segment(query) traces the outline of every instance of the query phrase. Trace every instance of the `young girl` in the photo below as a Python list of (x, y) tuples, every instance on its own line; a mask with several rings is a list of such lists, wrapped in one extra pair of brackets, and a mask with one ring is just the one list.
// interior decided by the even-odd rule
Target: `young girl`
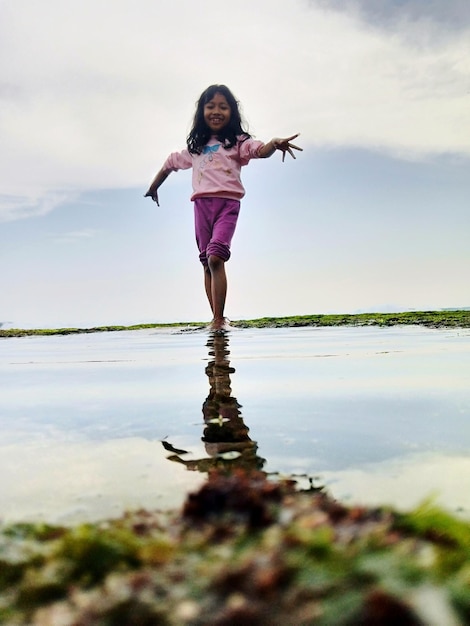
[(245, 192), (240, 179), (240, 169), (253, 158), (269, 158), (277, 150), (281, 150), (283, 162), (287, 151), (295, 160), (293, 150), (303, 150), (290, 142), (299, 134), (284, 138), (274, 138), (267, 143), (252, 139), (250, 134), (244, 129), (237, 101), (226, 85), (212, 85), (205, 90), (198, 100), (192, 128), (187, 139), (187, 149), (169, 156), (155, 177), (145, 195), (151, 197), (159, 207), (158, 189), (172, 171), (192, 168), (193, 192), (191, 198), (194, 203), (196, 239), (199, 250), (199, 257), (204, 269), (204, 285), (213, 315), (211, 329), (218, 331), (227, 329), (228, 325), (224, 315), (227, 286), (225, 263), (230, 257), (230, 246), (236, 225), (240, 208), (240, 201)]

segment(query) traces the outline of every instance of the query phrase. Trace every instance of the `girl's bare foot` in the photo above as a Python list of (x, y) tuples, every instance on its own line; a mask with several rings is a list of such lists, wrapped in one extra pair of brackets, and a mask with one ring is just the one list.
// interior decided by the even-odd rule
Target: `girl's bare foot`
[(230, 326), (229, 321), (227, 318), (223, 317), (224, 318), (214, 318), (211, 323), (209, 327), (209, 330), (217, 332), (225, 332), (229, 330), (230, 330)]

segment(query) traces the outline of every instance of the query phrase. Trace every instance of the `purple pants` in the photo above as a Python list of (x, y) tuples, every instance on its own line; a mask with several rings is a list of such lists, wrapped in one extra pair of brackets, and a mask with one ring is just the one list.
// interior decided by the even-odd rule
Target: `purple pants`
[(235, 230), (240, 209), (240, 201), (231, 199), (216, 197), (205, 197), (194, 199), (195, 229), (197, 245), (200, 253), (199, 257), (202, 264), (207, 268), (208, 262), (208, 257), (214, 255), (219, 257), (226, 261), (230, 258), (230, 245)]

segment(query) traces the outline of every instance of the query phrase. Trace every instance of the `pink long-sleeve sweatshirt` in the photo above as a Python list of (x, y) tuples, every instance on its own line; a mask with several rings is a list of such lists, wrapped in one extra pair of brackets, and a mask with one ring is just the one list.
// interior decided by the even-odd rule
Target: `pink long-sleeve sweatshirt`
[(249, 138), (244, 140), (241, 137), (235, 146), (227, 150), (220, 141), (213, 136), (200, 154), (192, 154), (186, 149), (180, 152), (175, 152), (169, 155), (163, 166), (164, 171), (174, 171), (192, 168), (192, 178), (193, 192), (190, 200), (201, 197), (224, 197), (239, 200), (244, 196), (245, 190), (241, 181), (241, 167), (248, 164), (251, 159), (258, 158), (260, 149), (264, 146), (263, 142)]

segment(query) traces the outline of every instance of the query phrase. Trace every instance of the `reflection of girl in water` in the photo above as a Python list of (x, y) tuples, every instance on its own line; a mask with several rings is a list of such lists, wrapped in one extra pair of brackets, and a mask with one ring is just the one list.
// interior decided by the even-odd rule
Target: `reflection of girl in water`
[(266, 461), (257, 455), (257, 443), (251, 440), (248, 427), (244, 423), (240, 410), (241, 406), (232, 394), (230, 375), (235, 372), (228, 359), (229, 352), (228, 345), (229, 340), (227, 335), (218, 335), (214, 333), (208, 340), (209, 356), (215, 357), (207, 364), (206, 371), (211, 388), (202, 408), (205, 425), (202, 441), (204, 441), (206, 450), (211, 457), (236, 457), (236, 465), (249, 469), (261, 469)]
[(202, 440), (209, 458), (191, 461), (182, 459), (180, 455), (174, 455), (168, 458), (174, 461), (182, 463), (189, 469), (206, 472), (213, 468), (236, 467), (241, 467), (246, 470), (261, 470), (266, 461), (257, 455), (257, 443), (251, 440), (248, 427), (244, 423), (240, 410), (241, 406), (232, 395), (230, 375), (235, 372), (228, 359), (228, 336), (213, 333), (207, 343), (209, 349), (209, 356), (215, 357), (209, 361), (205, 371), (209, 379), (210, 391), (202, 407), (205, 425)]

